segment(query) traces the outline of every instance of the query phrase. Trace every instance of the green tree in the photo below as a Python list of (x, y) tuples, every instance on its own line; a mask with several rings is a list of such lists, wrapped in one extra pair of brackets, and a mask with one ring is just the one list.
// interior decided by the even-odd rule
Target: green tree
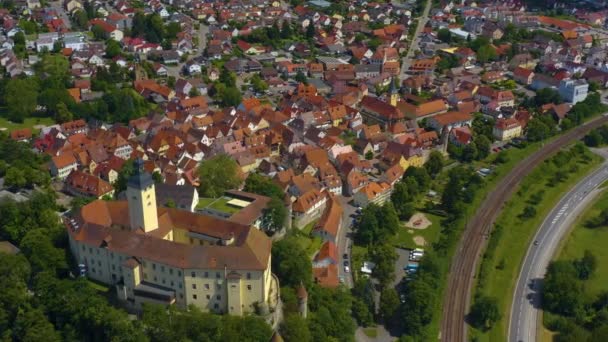
[(28, 309), (24, 312), (20, 312), (15, 321), (14, 333), (16, 340), (27, 342), (47, 341), (51, 342), (58, 341), (56, 342), (62, 341), (60, 334), (57, 332), (44, 314), (41, 309)]
[(4, 179), (4, 183), (6, 187), (22, 188), (28, 185), (27, 179), (25, 178), (25, 174), (23, 169), (18, 168), (14, 167), (10, 167), (6, 172)]
[(304, 283), (305, 288), (309, 288), (312, 282), (312, 276), (311, 272), (312, 266), (311, 261), (305, 251), (294, 237), (289, 236), (273, 244), (272, 249), (272, 268), (274, 273), (279, 277), (280, 281), (283, 286), (290, 286), (294, 287)]
[(61, 102), (57, 105), (55, 120), (56, 122), (61, 123), (68, 122), (73, 120), (73, 114), (69, 111), (67, 106), (65, 103)]
[(235, 106), (239, 105), (242, 101), (242, 96), (240, 91), (235, 87), (227, 87), (221, 94), (221, 100), (223, 105), (226, 106)]
[(352, 313), (359, 326), (367, 327), (373, 324), (373, 318), (372, 314), (369, 310), (369, 307), (361, 300), (357, 298), (353, 298), (352, 306), (353, 310)]
[(414, 199), (406, 182), (397, 182), (391, 195), (391, 200), (398, 214), (400, 219), (404, 220), (408, 220), (415, 212), (415, 207), (413, 203)]
[(494, 324), (500, 320), (501, 316), (496, 299), (492, 297), (480, 296), (474, 302), (472, 306), (470, 311), (469, 316), (473, 325), (477, 328), (485, 331), (491, 328)]
[(490, 45), (484, 45), (477, 50), (477, 61), (484, 63), (495, 60), (497, 58), (497, 54), (495, 49)]
[(437, 38), (445, 43), (450, 43), (452, 38), (451, 33), (448, 28), (442, 28), (437, 31)]
[(537, 106), (541, 106), (545, 104), (552, 103), (558, 104), (562, 103), (562, 101), (561, 97), (558, 92), (554, 89), (550, 88), (544, 88), (537, 91), (535, 96), (534, 98), (534, 102)]
[(404, 290), (405, 300), (401, 311), (402, 315), (401, 321), (407, 335), (414, 336), (419, 335), (424, 327), (431, 322), (436, 299), (436, 293), (431, 284), (425, 281), (423, 277), (417, 277), (411, 281), (407, 282)]
[(306, 31), (306, 36), (309, 40), (314, 38), (316, 31), (313, 23), (311, 23), (307, 26)]
[(380, 297), (380, 313), (385, 323), (390, 326), (394, 324), (396, 313), (397, 315), (400, 304), (399, 297), (396, 290), (392, 288), (386, 288), (381, 291)]
[(21, 250), (31, 263), (33, 274), (44, 271), (57, 272), (65, 272), (67, 269), (67, 262), (65, 258), (65, 254), (63, 250), (54, 246), (50, 236), (50, 232), (46, 229), (33, 229), (28, 232), (20, 243)]
[(289, 39), (291, 38), (293, 34), (293, 29), (292, 31), (291, 25), (289, 21), (285, 20), (283, 22), (280, 35), (282, 39)]
[(120, 45), (120, 43), (112, 39), (107, 42), (106, 41), (106, 45), (105, 54), (107, 58), (114, 58), (115, 56), (119, 56), (122, 52), (122, 48)]
[(581, 286), (578, 279), (577, 272), (572, 263), (568, 261), (556, 261), (551, 263), (547, 269), (543, 285), (543, 289), (542, 298), (543, 308), (551, 312), (567, 316), (572, 316), (581, 310), (583, 294)]
[(8, 117), (11, 121), (18, 122), (23, 122), (24, 119), (29, 117), (35, 110), (37, 104), (36, 100), (38, 96), (39, 87), (37, 81), (31, 78), (22, 79), (16, 78), (8, 81), (5, 92), (5, 97), (8, 113)]
[(286, 342), (304, 342), (311, 341), (311, 337), (306, 320), (297, 314), (289, 314), (285, 319), (281, 325), (279, 330), (282, 336)]
[(106, 34), (102, 27), (99, 25), (94, 25), (91, 29), (91, 31), (93, 34), (94, 39), (99, 41), (107, 39), (106, 38)]
[(294, 79), (296, 79), (294, 80), (300, 83), (307, 84), (308, 84), (308, 80), (306, 76), (302, 71), (298, 71)]
[(424, 166), (430, 176), (434, 178), (440, 173), (443, 167), (444, 161), (443, 155), (438, 151), (435, 150), (430, 153), (428, 161), (424, 164)]
[(245, 181), (244, 191), (250, 192), (274, 198), (280, 199), (284, 199), (284, 193), (277, 183), (276, 183), (270, 178), (262, 175), (258, 173), (250, 173)]
[(596, 270), (597, 266), (597, 259), (595, 255), (591, 252), (589, 250), (585, 250), (582, 258), (573, 261), (573, 264), (578, 274), (578, 278), (582, 280), (586, 280), (590, 278)]
[(394, 273), (395, 269), (394, 265), (397, 260), (398, 256), (391, 244), (387, 243), (373, 246), (371, 252), (371, 260), (376, 264), (372, 274), (378, 281), (382, 289), (388, 286), (394, 279), (395, 275)]
[(477, 152), (476, 157), (477, 160), (481, 160), (484, 159), (489, 156), (491, 147), (491, 140), (487, 137), (484, 135), (480, 135), (482, 136), (478, 136), (473, 139), (473, 143), (475, 144)]
[(273, 197), (269, 202), (263, 212), (262, 224), (261, 225), (264, 230), (268, 233), (272, 234), (282, 229), (287, 218), (287, 211), (285, 206), (281, 200)]
[(199, 168), (198, 172), (201, 180), (201, 184), (199, 188), (200, 193), (206, 197), (211, 197), (215, 198), (223, 195), (226, 190), (235, 189), (241, 184), (240, 171), (235, 161), (227, 155), (221, 154), (204, 161)]

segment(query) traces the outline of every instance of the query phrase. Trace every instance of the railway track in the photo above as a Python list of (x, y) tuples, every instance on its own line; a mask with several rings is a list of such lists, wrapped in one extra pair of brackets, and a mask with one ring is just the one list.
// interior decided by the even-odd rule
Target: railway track
[(481, 254), (493, 225), (505, 202), (509, 200), (515, 191), (519, 182), (539, 164), (568, 144), (583, 137), (587, 132), (608, 122), (608, 116), (602, 116), (567, 132), (548, 143), (515, 166), (513, 170), (500, 181), (494, 190), (487, 196), (474, 216), (468, 223), (462, 236), (455, 254), (453, 258), (448, 277), (448, 284), (445, 292), (443, 314), (441, 328), (441, 340), (448, 342), (466, 341), (467, 335), (467, 327), (464, 319), (469, 306), (471, 289), (475, 275), (477, 262)]

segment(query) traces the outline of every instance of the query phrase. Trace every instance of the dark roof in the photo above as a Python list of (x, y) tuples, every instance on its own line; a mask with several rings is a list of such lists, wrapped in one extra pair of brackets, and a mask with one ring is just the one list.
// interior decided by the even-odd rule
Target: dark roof
[(143, 189), (154, 184), (154, 182), (150, 174), (144, 171), (144, 162), (140, 157), (134, 162), (135, 171), (134, 175), (129, 178), (128, 182), (128, 186), (135, 187), (133, 188)]
[(191, 209), (196, 190), (193, 186), (189, 185), (181, 185), (159, 184), (155, 184), (155, 190), (157, 201), (159, 205), (165, 206), (170, 200), (174, 202), (177, 208), (184, 209)]

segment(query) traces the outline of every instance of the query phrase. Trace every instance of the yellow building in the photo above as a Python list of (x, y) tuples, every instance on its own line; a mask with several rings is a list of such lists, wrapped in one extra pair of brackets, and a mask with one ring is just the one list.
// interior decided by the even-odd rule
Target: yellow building
[(512, 118), (507, 119), (498, 119), (493, 129), (493, 134), (497, 140), (502, 141), (506, 141), (522, 136), (522, 127), (518, 120)]
[(154, 183), (149, 173), (143, 172), (143, 161), (138, 160), (136, 164), (137, 173), (128, 181), (127, 201), (95, 201), (83, 207), (77, 217), (66, 220), (71, 249), (81, 268), (89, 278), (115, 287), (119, 298), (128, 306), (137, 309), (145, 302), (169, 305), (174, 304), (184, 308), (191, 304), (207, 311), (240, 315), (252, 312), (256, 306), (270, 308), (277, 304), (279, 292), (277, 279), (271, 272), (271, 241), (264, 233), (252, 227), (182, 210), (156, 206)]

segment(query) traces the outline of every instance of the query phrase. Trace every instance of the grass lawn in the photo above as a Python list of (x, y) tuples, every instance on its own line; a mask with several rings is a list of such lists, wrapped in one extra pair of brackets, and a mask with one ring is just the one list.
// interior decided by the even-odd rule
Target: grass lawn
[(33, 118), (35, 117), (25, 119), (23, 123), (16, 123), (12, 122), (1, 116), (0, 117), (0, 128), (7, 128), (9, 132), (15, 130), (15, 129), (30, 128), (32, 129), (33, 133), (37, 132), (39, 130), (33, 129), (33, 126), (40, 125), (48, 126), (56, 123), (50, 118)]
[(370, 328), (364, 328), (363, 331), (366, 336), (372, 338), (376, 338), (377, 336), (377, 329), (373, 327), (368, 327)]
[[(433, 224), (425, 229), (415, 229), (406, 227), (405, 222), (401, 222), (402, 226), (398, 230), (394, 244), (397, 247), (409, 249), (419, 248), (423, 246), (418, 246), (413, 242), (413, 237), (418, 236), (422, 236), (425, 240), (427, 244), (427, 248), (431, 246), (431, 244), (437, 241), (441, 228), (440, 223), (443, 218), (435, 214), (423, 213)], [(414, 231), (411, 233), (407, 232), (409, 231)]]
[(321, 238), (317, 237), (312, 237), (310, 234), (316, 223), (316, 221), (313, 221), (300, 230), (294, 230), (292, 231), (301, 247), (302, 247), (311, 258), (315, 255), (320, 248), (322, 244)]
[(107, 293), (109, 289), (110, 288), (105, 285), (89, 279), (87, 279), (87, 281), (91, 287), (92, 288), (99, 292), (106, 293)]
[[(534, 170), (522, 181), (517, 192), (505, 206), (495, 224), (502, 227), (501, 233), (494, 237), (496, 245), (488, 248), (481, 264), (477, 279), (478, 283), (474, 291), (497, 298), (502, 318), (489, 332), (483, 333), (471, 328), (471, 334), (478, 338), (478, 341), (495, 341), (504, 340), (508, 323), (510, 306), (514, 287), (521, 263), (531, 239), (546, 216), (565, 193), (601, 163), (601, 158), (588, 151), (584, 153), (590, 157), (590, 161), (584, 163), (581, 156), (571, 161), (568, 165), (578, 165), (577, 170), (568, 170), (563, 166), (554, 166), (549, 160), (542, 164)], [(556, 170), (567, 171), (567, 178), (560, 182), (552, 180)], [(530, 218), (524, 218), (520, 216), (528, 205), (535, 208), (536, 214)], [(539, 201), (535, 205), (530, 202), (533, 196), (543, 192)]]
[(241, 209), (230, 205), (228, 205), (228, 202), (232, 199), (230, 198), (225, 197), (221, 197), (213, 201), (209, 206), (209, 208), (217, 210), (223, 212), (231, 214), (238, 212)]
[(205, 208), (215, 200), (214, 198), (207, 198), (201, 197), (200, 196), (199, 201), (196, 207), (199, 209), (201, 209)]
[(608, 244), (608, 227), (603, 227), (591, 229), (586, 227), (585, 224), (588, 220), (599, 215), (602, 210), (608, 208), (608, 192), (604, 191), (595, 201), (591, 207), (578, 219), (573, 229), (568, 238), (563, 241), (558, 259), (568, 260), (579, 259), (583, 256), (584, 251), (588, 250), (596, 256), (597, 260), (597, 268), (592, 277), (588, 280), (584, 281), (585, 291), (589, 296), (595, 297), (599, 292), (608, 290), (608, 249), (605, 248)]

